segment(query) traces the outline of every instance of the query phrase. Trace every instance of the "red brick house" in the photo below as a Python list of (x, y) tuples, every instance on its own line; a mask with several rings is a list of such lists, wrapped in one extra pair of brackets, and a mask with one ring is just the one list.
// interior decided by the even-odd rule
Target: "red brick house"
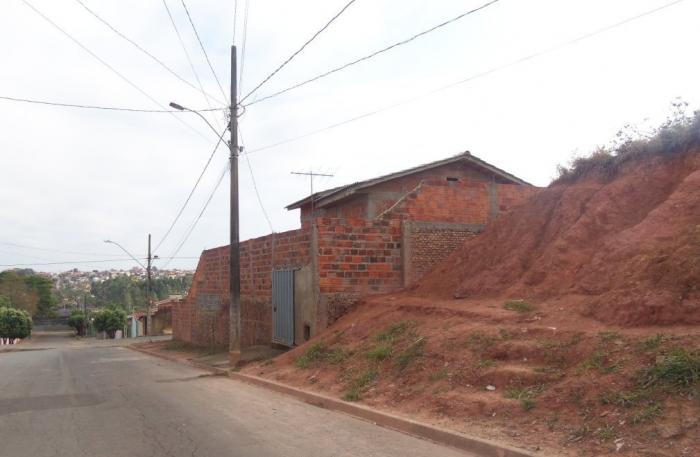
[[(241, 242), (241, 348), (273, 343), (289, 345), (299, 344), (328, 326), (365, 295), (395, 291), (415, 281), (467, 239), (479, 233), (488, 222), (538, 189), (526, 182), (465, 152), (453, 157), (372, 179), (316, 193), (288, 206), (288, 210), (301, 209), (301, 228)], [(215, 344), (227, 348), (229, 332), (228, 245), (202, 252), (189, 294), (172, 310), (173, 338), (201, 345)]]

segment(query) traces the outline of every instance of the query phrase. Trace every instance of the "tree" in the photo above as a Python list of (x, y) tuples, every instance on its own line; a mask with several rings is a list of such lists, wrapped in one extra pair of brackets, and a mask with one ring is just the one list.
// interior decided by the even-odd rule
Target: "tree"
[(93, 324), (94, 324), (96, 330), (102, 332), (102, 331), (106, 332), (109, 338), (114, 338), (116, 331), (124, 328), (127, 320), (127, 314), (123, 309), (115, 307), (110, 307), (97, 312), (94, 318)]
[(73, 311), (69, 317), (68, 321), (68, 325), (76, 330), (76, 334), (79, 336), (84, 336), (86, 332), (86, 318), (83, 312), (79, 311)]
[(28, 312), (22, 310), (6, 307), (0, 307), (0, 338), (8, 338), (11, 340), (18, 338), (26, 338), (31, 335), (32, 323), (32, 319)]
[(9, 306), (19, 309), (25, 310), (31, 314), (35, 314), (38, 308), (39, 300), (38, 294), (32, 290), (30, 285), (26, 282), (24, 277), (15, 271), (4, 271), (0, 273), (0, 294), (6, 297), (9, 301)]

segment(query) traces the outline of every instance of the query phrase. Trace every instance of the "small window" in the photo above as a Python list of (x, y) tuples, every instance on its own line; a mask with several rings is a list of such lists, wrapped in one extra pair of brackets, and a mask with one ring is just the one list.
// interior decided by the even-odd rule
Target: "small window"
[(448, 177), (445, 179), (449, 182), (458, 182), (459, 180), (459, 178), (455, 177)]
[(311, 335), (310, 336), (311, 331), (310, 330), (310, 326), (307, 324), (305, 324), (303, 329), (304, 337), (304, 341), (308, 341), (310, 339)]

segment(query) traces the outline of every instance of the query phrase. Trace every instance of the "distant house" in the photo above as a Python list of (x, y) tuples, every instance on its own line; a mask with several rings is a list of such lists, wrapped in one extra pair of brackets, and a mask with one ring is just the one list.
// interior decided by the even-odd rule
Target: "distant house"
[[(469, 238), (478, 234), (490, 220), (535, 192), (537, 188), (519, 178), (467, 153), (398, 172), (316, 193), (289, 205), (288, 210), (300, 209), (300, 229), (255, 238), (241, 243), (241, 347), (275, 343), (290, 346), (301, 343), (332, 323), (366, 295), (395, 291), (415, 281)], [(173, 310), (173, 338), (201, 345), (228, 346), (229, 330), (229, 246), (223, 246), (202, 252), (190, 292)]]

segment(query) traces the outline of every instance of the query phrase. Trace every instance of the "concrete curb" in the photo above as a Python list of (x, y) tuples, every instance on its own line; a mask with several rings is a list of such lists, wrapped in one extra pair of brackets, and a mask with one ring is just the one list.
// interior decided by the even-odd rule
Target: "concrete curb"
[[(342, 412), (349, 415), (366, 420), (380, 426), (398, 431), (434, 442), (486, 457), (535, 457), (526, 451), (491, 441), (458, 433), (411, 420), (356, 404), (299, 389), (267, 379), (235, 372), (229, 372), (229, 378), (262, 387), (281, 393), (293, 396), (312, 405), (329, 410)], [(537, 456), (543, 457), (542, 453)]]
[[(214, 367), (187, 359), (183, 359), (160, 352), (134, 346), (124, 346), (136, 351), (178, 363), (196, 367), (220, 375), (227, 375), (231, 379), (269, 389), (279, 393), (289, 395), (317, 407), (340, 412), (371, 422), (382, 427), (394, 430), (484, 457), (535, 457), (526, 451), (484, 439), (470, 436), (443, 429), (369, 408), (365, 406), (344, 401), (323, 395), (299, 389), (267, 379)], [(542, 453), (537, 457), (545, 457)]]
[(215, 367), (188, 359), (183, 359), (160, 352), (132, 345), (130, 346), (122, 346), (136, 351), (167, 360), (172, 362), (191, 366), (208, 371), (216, 375), (225, 376), (229, 374), (229, 370)]

